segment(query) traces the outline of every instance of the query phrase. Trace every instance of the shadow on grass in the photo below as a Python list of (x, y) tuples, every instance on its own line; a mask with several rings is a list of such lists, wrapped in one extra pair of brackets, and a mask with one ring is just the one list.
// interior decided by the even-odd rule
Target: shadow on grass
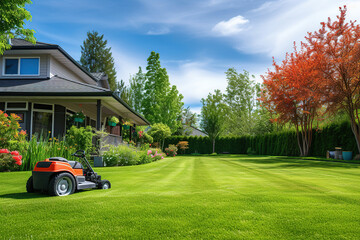
[(19, 199), (25, 199), (40, 198), (44, 198), (51, 197), (45, 194), (37, 193), (32, 193), (22, 192), (20, 193), (12, 193), (0, 195), (0, 199), (2, 198)]

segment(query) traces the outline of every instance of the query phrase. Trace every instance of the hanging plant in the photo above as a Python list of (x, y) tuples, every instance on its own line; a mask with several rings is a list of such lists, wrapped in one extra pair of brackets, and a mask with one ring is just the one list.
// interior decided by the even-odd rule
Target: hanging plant
[(128, 120), (124, 120), (122, 121), (124, 129), (128, 130), (129, 128), (130, 130), (130, 126), (134, 125)]
[(78, 112), (74, 114), (73, 117), (75, 122), (83, 123), (82, 122), (84, 121), (85, 117), (86, 116), (82, 113), (84, 112)]
[(119, 123), (119, 119), (117, 117), (113, 116), (109, 119), (108, 124), (108, 125), (114, 127)]

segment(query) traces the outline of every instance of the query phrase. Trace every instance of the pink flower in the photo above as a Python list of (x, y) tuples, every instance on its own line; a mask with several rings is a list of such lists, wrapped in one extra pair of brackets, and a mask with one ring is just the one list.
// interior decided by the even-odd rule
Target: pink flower
[(164, 159), (163, 155), (161, 158), (162, 159)]
[(19, 154), (19, 152), (17, 151), (13, 151), (12, 150), (11, 155), (18, 156)]
[(154, 158), (154, 155), (151, 155), (151, 158)]
[(9, 153), (9, 150), (7, 149), (0, 149), (0, 153)]
[(148, 155), (152, 153), (152, 150), (148, 150), (147, 152), (147, 156)]
[(22, 158), (22, 156), (20, 155), (16, 156), (11, 157), (18, 162), (20, 162)]

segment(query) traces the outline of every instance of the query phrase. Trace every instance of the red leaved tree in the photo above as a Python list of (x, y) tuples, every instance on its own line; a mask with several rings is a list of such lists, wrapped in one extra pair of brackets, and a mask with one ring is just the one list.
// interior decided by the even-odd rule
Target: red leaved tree
[(345, 22), (347, 8), (345, 5), (342, 9), (340, 6), (340, 14), (334, 22), (329, 18), (327, 22), (321, 22), (321, 29), (313, 33), (308, 33), (306, 47), (314, 53), (323, 55), (327, 60), (322, 69), (327, 80), (330, 90), (326, 96), (327, 101), (328, 112), (336, 113), (340, 108), (345, 109), (350, 118), (352, 130), (356, 139), (358, 149), (360, 152), (360, 128), (359, 124), (360, 92), (360, 26), (355, 21)]
[(312, 129), (314, 120), (322, 106), (323, 95), (326, 90), (326, 85), (321, 71), (319, 70), (324, 62), (323, 55), (311, 54), (303, 46), (299, 52), (295, 49), (294, 53), (287, 54), (285, 59), (280, 66), (273, 60), (274, 71), (268, 71), (266, 75), (262, 77), (264, 81), (264, 86), (260, 100), (261, 100), (266, 108), (273, 114), (278, 117), (274, 120), (284, 123), (290, 122), (295, 126), (299, 148), (301, 156), (307, 156), (311, 145), (312, 137)]

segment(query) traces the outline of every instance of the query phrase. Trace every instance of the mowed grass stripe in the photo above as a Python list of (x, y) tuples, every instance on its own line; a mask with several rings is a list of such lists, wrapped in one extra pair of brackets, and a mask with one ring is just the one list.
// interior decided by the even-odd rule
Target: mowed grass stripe
[(273, 157), (254, 157), (234, 155), (222, 155), (218, 156), (191, 156), (170, 158), (141, 166), (103, 168), (96, 169), (103, 177), (110, 180), (113, 188), (107, 191), (101, 190), (83, 191), (63, 198), (49, 197), (39, 194), (24, 194), (25, 183), (31, 172), (0, 173), (0, 239), (24, 239), (28, 238), (43, 239), (188, 239), (358, 239), (360, 232), (358, 226), (360, 222), (360, 206), (359, 179), (360, 169), (355, 165), (349, 166), (330, 163), (326, 166), (315, 162)]

